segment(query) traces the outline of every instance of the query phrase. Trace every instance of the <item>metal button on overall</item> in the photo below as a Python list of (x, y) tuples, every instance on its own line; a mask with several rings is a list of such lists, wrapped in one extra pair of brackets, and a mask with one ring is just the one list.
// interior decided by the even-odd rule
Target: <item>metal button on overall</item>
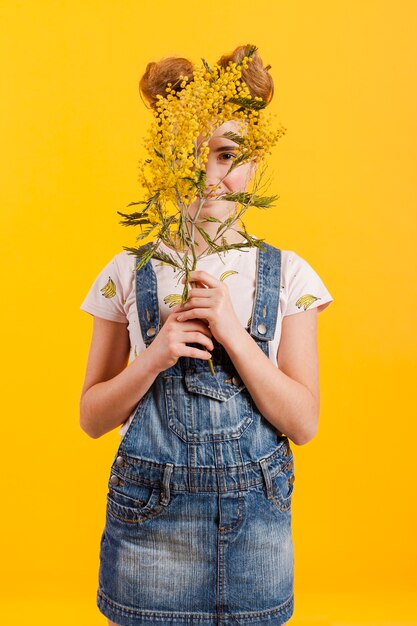
[(260, 323), (257, 327), (258, 332), (261, 334), (265, 334), (267, 330), (266, 325), (264, 323)]
[(154, 336), (156, 333), (156, 328), (154, 327), (150, 327), (146, 332), (147, 336), (150, 337)]

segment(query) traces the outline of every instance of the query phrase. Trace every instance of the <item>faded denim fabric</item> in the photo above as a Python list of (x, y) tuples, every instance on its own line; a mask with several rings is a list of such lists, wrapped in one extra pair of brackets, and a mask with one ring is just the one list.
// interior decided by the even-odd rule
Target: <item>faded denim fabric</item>
[[(100, 540), (100, 563), (97, 605), (103, 614), (121, 626), (157, 625), (162, 626), (237, 626), (278, 626), (289, 620), (294, 610), (294, 555), (291, 524), (291, 503), (294, 484), (294, 459), (288, 438), (280, 435), (269, 421), (259, 412), (226, 351), (213, 337), (212, 359), (216, 374), (213, 378), (206, 360), (180, 357), (175, 365), (159, 374), (139, 403), (132, 420), (116, 452), (109, 475), (105, 527)], [(256, 294), (249, 333), (267, 357), (268, 346), (274, 335), (279, 303), (281, 250), (263, 242), (264, 250), (257, 248)], [(135, 274), (138, 315), (145, 346), (149, 346), (159, 330), (159, 313), (156, 275), (149, 261)]]

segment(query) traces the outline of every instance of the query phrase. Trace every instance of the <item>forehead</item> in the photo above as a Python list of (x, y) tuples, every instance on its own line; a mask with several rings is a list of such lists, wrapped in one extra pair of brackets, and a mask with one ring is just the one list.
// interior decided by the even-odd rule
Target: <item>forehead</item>
[(220, 138), (222, 138), (222, 135), (227, 132), (232, 132), (237, 133), (239, 129), (238, 125), (235, 121), (231, 120), (229, 120), (221, 125), (217, 128), (215, 130), (212, 135), (211, 134), (210, 140)]
[[(223, 134), (227, 132), (239, 133), (239, 128), (237, 123), (233, 120), (229, 120), (216, 128), (208, 140), (209, 144), (213, 142), (217, 143), (221, 140), (229, 142), (232, 140), (222, 137)], [(203, 137), (203, 135), (199, 135), (198, 142), (207, 141), (207, 137)]]

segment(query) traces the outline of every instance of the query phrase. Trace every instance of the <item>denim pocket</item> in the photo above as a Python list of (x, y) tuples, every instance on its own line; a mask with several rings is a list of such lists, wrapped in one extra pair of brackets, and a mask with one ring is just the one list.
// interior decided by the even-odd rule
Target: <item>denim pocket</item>
[(271, 500), (275, 507), (281, 510), (290, 510), (293, 492), (295, 476), (294, 467), (294, 459), (292, 453), (291, 453), (286, 463), (275, 476), (271, 477), (272, 489), (273, 492)]
[(165, 508), (160, 502), (160, 490), (158, 487), (139, 484), (129, 486), (129, 495), (123, 491), (123, 487), (119, 488), (109, 487), (107, 495), (107, 511), (113, 517), (124, 522), (137, 523), (149, 518), (157, 515)]
[(250, 395), (245, 386), (237, 376), (229, 376), (223, 371), (217, 371), (214, 378), (206, 365), (208, 371), (189, 371), (183, 376), (164, 376), (166, 410), (169, 428), (184, 441), (189, 443), (221, 441), (240, 437), (244, 430), (253, 422), (253, 413)]

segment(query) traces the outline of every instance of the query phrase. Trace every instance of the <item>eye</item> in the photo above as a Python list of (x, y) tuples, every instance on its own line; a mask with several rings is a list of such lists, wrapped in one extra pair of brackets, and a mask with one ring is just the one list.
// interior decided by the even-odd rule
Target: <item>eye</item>
[[(222, 159), (222, 157), (230, 157), (235, 158), (236, 155), (232, 153), (223, 153), (221, 154), (220, 154), (219, 158)], [(225, 159), (223, 160), (231, 160), (227, 158)]]

